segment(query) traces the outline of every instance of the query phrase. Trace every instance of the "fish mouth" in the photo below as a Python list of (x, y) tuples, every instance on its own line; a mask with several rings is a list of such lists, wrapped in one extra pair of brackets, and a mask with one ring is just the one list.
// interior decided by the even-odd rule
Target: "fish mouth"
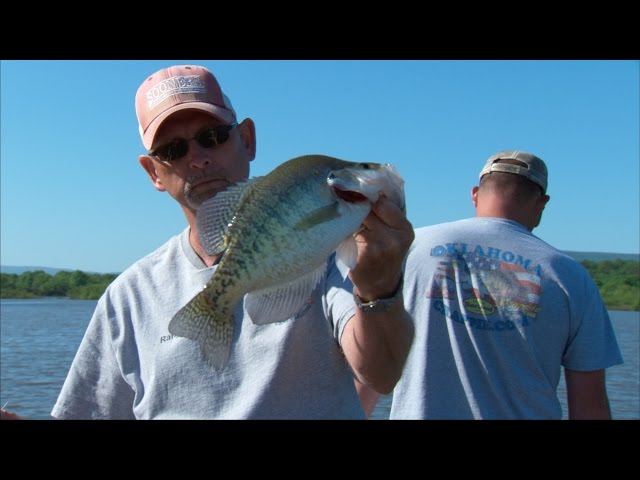
[(361, 202), (368, 201), (368, 198), (364, 195), (356, 191), (344, 190), (334, 186), (334, 191), (336, 195), (343, 200), (350, 203), (356, 203)]

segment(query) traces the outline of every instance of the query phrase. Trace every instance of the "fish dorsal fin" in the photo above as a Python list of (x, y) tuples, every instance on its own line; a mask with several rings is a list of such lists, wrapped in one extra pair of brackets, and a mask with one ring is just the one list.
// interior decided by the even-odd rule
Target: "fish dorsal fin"
[(327, 266), (326, 261), (321, 266), (291, 282), (260, 290), (253, 291), (245, 296), (245, 308), (254, 323), (259, 325), (283, 321), (295, 315), (308, 302), (312, 292), (323, 277)]
[(351, 234), (336, 248), (336, 265), (342, 276), (343, 280), (346, 279), (350, 270), (355, 267), (357, 260), (357, 244), (355, 239)]
[(334, 203), (318, 208), (297, 223), (294, 228), (298, 230), (306, 231), (313, 227), (323, 223), (328, 222), (339, 217), (340, 215), (338, 206), (338, 202), (334, 202)]
[(252, 187), (261, 177), (256, 177), (230, 186), (224, 191), (218, 193), (213, 197), (203, 202), (197, 211), (196, 220), (201, 242), (203, 247), (208, 254), (214, 256), (223, 252), (226, 248), (226, 234), (230, 225), (232, 224), (236, 210)]

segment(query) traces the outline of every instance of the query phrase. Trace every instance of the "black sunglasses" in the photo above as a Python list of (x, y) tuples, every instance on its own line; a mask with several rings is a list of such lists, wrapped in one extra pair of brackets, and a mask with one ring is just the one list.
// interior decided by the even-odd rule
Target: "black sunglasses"
[(237, 126), (237, 122), (227, 125), (221, 125), (205, 129), (194, 137), (190, 139), (183, 139), (181, 138), (160, 146), (147, 154), (156, 157), (165, 162), (170, 163), (182, 158), (187, 154), (189, 147), (189, 140), (194, 139), (204, 148), (212, 148), (218, 145), (225, 143), (228, 139), (230, 135), (230, 131)]

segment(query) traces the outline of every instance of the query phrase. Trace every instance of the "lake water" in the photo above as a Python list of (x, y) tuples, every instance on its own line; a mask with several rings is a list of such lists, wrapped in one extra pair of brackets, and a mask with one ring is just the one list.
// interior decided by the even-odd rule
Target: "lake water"
[[(0, 300), (0, 405), (30, 419), (47, 419), (55, 402), (97, 302), (93, 301), (48, 298), (32, 300)], [(625, 363), (607, 370), (607, 384), (613, 417), (617, 419), (640, 419), (640, 312), (628, 312), (610, 311), (611, 317)], [(386, 395), (380, 401), (372, 415), (372, 419), (388, 419), (391, 397)], [(564, 377), (560, 381), (559, 393), (563, 406), (563, 418), (567, 417)]]

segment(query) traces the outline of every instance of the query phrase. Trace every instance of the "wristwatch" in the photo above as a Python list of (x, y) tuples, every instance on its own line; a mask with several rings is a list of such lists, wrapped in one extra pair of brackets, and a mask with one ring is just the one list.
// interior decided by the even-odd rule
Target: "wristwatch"
[(396, 290), (391, 297), (377, 299), (369, 302), (363, 302), (361, 298), (355, 293), (355, 287), (354, 285), (353, 294), (356, 305), (363, 313), (384, 312), (389, 310), (402, 294), (404, 274)]

